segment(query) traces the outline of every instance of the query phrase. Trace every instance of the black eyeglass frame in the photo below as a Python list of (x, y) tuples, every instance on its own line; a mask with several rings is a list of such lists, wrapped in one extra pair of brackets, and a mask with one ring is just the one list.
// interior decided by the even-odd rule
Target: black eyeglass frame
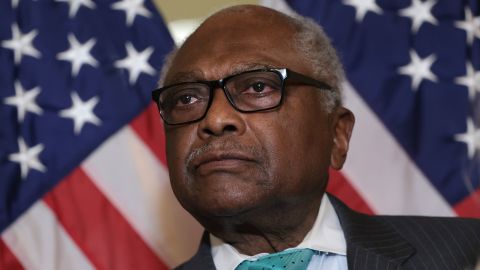
[[(193, 123), (202, 120), (208, 112), (214, 97), (214, 92), (217, 88), (221, 88), (231, 106), (236, 110), (243, 113), (251, 113), (270, 110), (277, 108), (283, 103), (285, 87), (286, 83), (291, 81), (306, 85), (317, 87), (319, 89), (324, 90), (333, 91), (332, 87), (326, 83), (312, 78), (308, 76), (298, 73), (287, 68), (266, 68), (264, 69), (260, 69), (250, 70), (236, 74), (230, 75), (224, 78), (218, 80), (206, 81), (202, 80), (189, 82), (182, 82), (158, 88), (152, 91), (152, 99), (156, 104), (161, 117), (166, 124), (171, 125), (183, 125)], [(237, 107), (226, 86), (227, 82), (232, 78), (241, 75), (254, 72), (272, 72), (277, 74), (281, 80), (280, 99), (277, 105), (255, 110), (242, 110)], [(204, 84), (209, 87), (209, 98), (207, 106), (203, 115), (193, 120), (177, 123), (169, 123), (163, 116), (159, 101), (159, 98), (162, 92), (172, 87), (176, 87), (180, 85), (188, 84), (195, 83)]]

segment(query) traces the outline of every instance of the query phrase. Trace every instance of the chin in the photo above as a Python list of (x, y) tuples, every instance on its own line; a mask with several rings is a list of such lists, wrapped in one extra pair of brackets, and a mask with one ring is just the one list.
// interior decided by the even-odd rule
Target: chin
[(255, 196), (248, 196), (253, 194), (251, 193), (244, 194), (232, 193), (224, 193), (218, 196), (201, 197), (196, 200), (190, 200), (182, 202), (182, 204), (188, 212), (189, 212), (202, 223), (201, 219), (230, 218), (240, 217), (243, 215), (247, 214), (265, 203), (261, 199)]
[(177, 198), (185, 209), (198, 219), (202, 217), (233, 217), (241, 215), (255, 209), (260, 205), (264, 205), (268, 200), (276, 197), (271, 188), (269, 183), (262, 178), (248, 177), (239, 177), (235, 175), (225, 173), (219, 174), (208, 177), (200, 177), (185, 179), (181, 184), (172, 186), (172, 187)]
[(239, 198), (235, 196), (231, 197), (225, 196), (221, 198), (216, 198), (213, 200), (204, 202), (196, 204), (196, 208), (206, 214), (213, 217), (227, 217), (239, 215), (253, 208), (259, 204), (252, 198), (247, 198), (243, 197)]

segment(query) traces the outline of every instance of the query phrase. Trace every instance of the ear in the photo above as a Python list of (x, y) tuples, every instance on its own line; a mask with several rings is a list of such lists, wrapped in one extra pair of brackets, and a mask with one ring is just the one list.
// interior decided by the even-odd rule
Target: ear
[(338, 107), (332, 114), (332, 123), (333, 145), (331, 155), (330, 165), (333, 169), (338, 170), (342, 168), (347, 156), (350, 138), (351, 136), (355, 120), (353, 113), (349, 110), (343, 107)]

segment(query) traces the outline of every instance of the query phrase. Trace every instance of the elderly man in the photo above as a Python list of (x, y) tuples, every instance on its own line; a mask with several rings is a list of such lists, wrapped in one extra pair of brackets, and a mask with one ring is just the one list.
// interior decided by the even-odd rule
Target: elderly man
[(415, 217), (395, 217), (367, 216), (352, 211), (334, 197), (325, 194), (329, 168), (341, 169), (346, 157), (354, 121), (354, 115), (341, 105), (340, 85), (343, 75), (340, 62), (328, 39), (318, 25), (304, 18), (293, 18), (270, 9), (256, 6), (239, 6), (220, 11), (206, 20), (169, 59), (162, 77), (163, 87), (154, 91), (153, 95), (165, 124), (168, 163), (173, 191), (180, 202), (206, 229), (197, 254), (179, 269), (422, 269), (465, 269), (472, 268), (480, 251), (480, 224), (478, 220)]

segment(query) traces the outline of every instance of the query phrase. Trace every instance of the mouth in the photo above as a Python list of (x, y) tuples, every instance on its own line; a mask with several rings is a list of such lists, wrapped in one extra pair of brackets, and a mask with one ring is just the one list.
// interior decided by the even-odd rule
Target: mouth
[(222, 171), (226, 172), (235, 170), (248, 163), (254, 162), (253, 158), (243, 153), (222, 152), (220, 151), (218, 152), (212, 152), (206, 153), (193, 160), (192, 164), (195, 171), (201, 174), (205, 174), (216, 171)]

